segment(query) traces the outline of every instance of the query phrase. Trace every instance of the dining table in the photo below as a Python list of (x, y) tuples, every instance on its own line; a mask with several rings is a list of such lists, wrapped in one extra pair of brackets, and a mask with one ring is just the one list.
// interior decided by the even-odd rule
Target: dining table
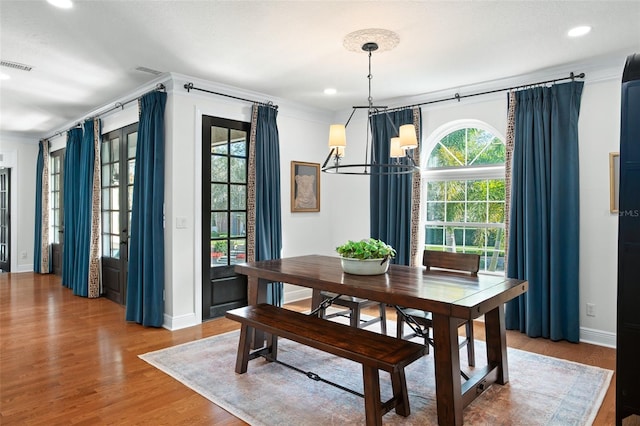
[[(433, 328), (435, 385), (438, 423), (442, 425), (463, 425), (463, 408), (493, 384), (505, 385), (509, 380), (504, 308), (506, 302), (526, 292), (528, 288), (528, 281), (504, 277), (500, 275), (480, 274), (476, 276), (455, 274), (445, 271), (427, 270), (423, 267), (416, 267), (392, 264), (386, 273), (377, 275), (354, 275), (343, 272), (340, 257), (321, 255), (306, 255), (293, 257), (236, 264), (235, 272), (247, 276), (248, 305), (267, 302), (268, 283), (279, 282), (310, 288), (317, 291), (323, 291), (377, 301), (388, 305), (422, 310), (432, 312)], [(487, 365), (473, 368), (467, 380), (462, 381), (458, 337), (458, 326), (465, 321), (471, 321), (484, 315)], [(433, 380), (425, 375), (425, 380)]]

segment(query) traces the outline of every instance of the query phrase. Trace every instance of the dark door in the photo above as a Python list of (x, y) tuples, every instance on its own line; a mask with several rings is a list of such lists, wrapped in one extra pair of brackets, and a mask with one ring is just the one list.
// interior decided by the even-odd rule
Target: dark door
[(10, 196), (10, 168), (0, 167), (0, 272), (10, 272), (11, 266), (11, 254), (10, 249), (11, 245)]
[(50, 230), (52, 265), (53, 273), (58, 276), (62, 276), (62, 256), (64, 241), (64, 173), (63, 169), (64, 161), (65, 149), (61, 149), (50, 154), (50, 204), (51, 208), (50, 225)]
[(131, 215), (137, 134), (137, 123), (125, 127), (103, 135), (101, 151), (102, 183), (102, 192), (101, 196), (102, 208), (102, 272), (103, 292), (106, 297), (120, 304), (126, 304), (126, 287), (128, 256), (129, 223)]
[(203, 160), (202, 227), (203, 285), (203, 320), (222, 316), (227, 310), (247, 305), (247, 288), (245, 276), (234, 274), (234, 264), (244, 262), (246, 258), (247, 172), (248, 139), (250, 124), (236, 121), (207, 116), (203, 116), (202, 122)]

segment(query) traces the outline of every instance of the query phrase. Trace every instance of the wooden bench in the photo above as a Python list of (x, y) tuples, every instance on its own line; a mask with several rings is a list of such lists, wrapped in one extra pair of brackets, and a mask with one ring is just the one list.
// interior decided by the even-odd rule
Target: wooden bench
[[(423, 345), (356, 328), (266, 304), (261, 304), (231, 310), (226, 313), (226, 317), (242, 323), (235, 370), (239, 375), (247, 372), (248, 360), (264, 355), (269, 360), (275, 360), (277, 356), (277, 336), (285, 338), (362, 364), (363, 373), (366, 425), (382, 425), (382, 415), (395, 408), (396, 413), (406, 417), (410, 412), (404, 367), (423, 356), (426, 350)], [(381, 402), (379, 375), (379, 370), (390, 372), (393, 392), (393, 397), (387, 402)], [(261, 349), (251, 350), (251, 340), (255, 329), (268, 333), (266, 345)]]

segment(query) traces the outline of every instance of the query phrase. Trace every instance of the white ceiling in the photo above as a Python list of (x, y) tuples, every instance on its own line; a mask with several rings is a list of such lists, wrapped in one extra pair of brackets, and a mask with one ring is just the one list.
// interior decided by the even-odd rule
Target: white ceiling
[[(57, 9), (43, 0), (0, 0), (0, 59), (32, 66), (30, 73), (0, 66), (0, 72), (11, 75), (9, 80), (0, 80), (0, 131), (42, 137), (127, 94), (157, 77), (135, 69), (139, 66), (214, 81), (329, 110), (341, 110), (367, 101), (367, 54), (347, 51), (342, 44), (345, 34), (367, 28), (381, 28), (395, 31), (401, 39), (395, 50), (373, 54), (373, 95), (376, 100), (404, 97), (556, 69), (571, 64), (613, 61), (622, 66), (627, 55), (640, 52), (640, 1), (236, 1), (74, 1), (73, 9)], [(569, 39), (566, 32), (575, 25), (590, 25), (593, 29), (586, 37)], [(335, 87), (338, 95), (329, 96), (322, 94), (326, 87)]]

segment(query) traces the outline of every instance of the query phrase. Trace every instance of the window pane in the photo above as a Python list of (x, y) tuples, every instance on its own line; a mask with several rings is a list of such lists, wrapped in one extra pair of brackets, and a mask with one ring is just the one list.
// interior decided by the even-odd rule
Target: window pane
[(247, 157), (246, 150), (246, 133), (243, 131), (235, 130), (231, 130), (231, 155), (243, 157)]
[(505, 223), (505, 206), (504, 202), (497, 202), (495, 203), (488, 203), (489, 210), (488, 215), (488, 223)]
[(464, 209), (464, 203), (460, 202), (451, 202), (447, 203), (446, 210), (446, 222), (464, 222), (465, 218)]
[(113, 163), (111, 166), (111, 179), (110, 184), (111, 186), (115, 186), (119, 185), (119, 163)]
[(246, 159), (242, 158), (237, 158), (233, 157), (229, 160), (231, 160), (231, 182), (238, 183), (246, 183), (246, 173), (247, 175), (246, 166)]
[(246, 210), (246, 185), (230, 185), (231, 197), (231, 210)]
[(427, 184), (427, 199), (430, 201), (437, 201), (444, 200), (445, 188), (445, 181), (429, 181)]
[(427, 202), (427, 221), (445, 221), (445, 216), (444, 214), (445, 210), (445, 202)]
[(467, 218), (466, 222), (483, 223), (487, 222), (487, 202), (474, 202), (472, 203), (467, 203)]
[(110, 195), (111, 209), (116, 210), (120, 209), (119, 202), (119, 188), (117, 187), (113, 187), (111, 188), (110, 189)]
[(246, 236), (246, 213), (242, 212), (243, 213), (237, 212), (233, 212), (231, 215), (231, 227), (229, 235), (233, 237), (242, 236)]
[(109, 210), (111, 205), (110, 200), (110, 191), (108, 188), (102, 190), (102, 201), (101, 199), (102, 206), (102, 210)]
[(128, 178), (127, 182), (132, 185), (134, 183), (135, 173), (135, 160), (129, 160), (128, 163)]
[(464, 181), (449, 181), (446, 185), (447, 197), (446, 199), (450, 201), (465, 201), (465, 190), (466, 190)]
[(127, 158), (129, 159), (134, 158), (136, 157), (137, 139), (137, 132), (135, 132), (128, 135), (127, 136), (127, 145), (128, 149)]
[(110, 186), (111, 181), (111, 177), (110, 173), (111, 169), (108, 165), (104, 167), (102, 167), (102, 181), (101, 183), (102, 187), (106, 187)]
[(228, 157), (224, 156), (216, 155), (211, 154), (211, 182), (227, 182), (228, 174), (227, 166), (228, 164)]
[(231, 241), (231, 250), (230, 263), (232, 264), (246, 262), (246, 240), (242, 239), (235, 239)]
[(114, 138), (111, 142), (111, 161), (119, 161), (119, 147), (120, 143), (119, 138)]
[(485, 201), (487, 197), (487, 180), (468, 180), (467, 183), (467, 200), (472, 201)]
[(505, 201), (505, 179), (496, 179), (494, 180), (488, 180), (488, 190), (489, 200), (494, 200)]
[(133, 187), (134, 186), (130, 185), (128, 187), (128, 210), (130, 211), (132, 210), (133, 194)]
[(107, 141), (102, 144), (101, 153), (102, 164), (106, 164), (110, 162), (110, 141)]
[(228, 253), (228, 247), (227, 240), (211, 240), (211, 266), (224, 266), (229, 264)]
[(222, 154), (228, 154), (228, 129), (219, 127), (212, 126), (211, 131), (211, 153)]
[(228, 217), (226, 212), (211, 212), (211, 218), (212, 238), (219, 237), (227, 237), (227, 217)]
[(442, 246), (444, 243), (444, 227), (434, 226), (427, 226), (426, 229), (425, 242), (427, 245)]
[(111, 257), (116, 258), (120, 258), (120, 239), (118, 235), (112, 235), (110, 239), (111, 243)]
[(228, 210), (227, 189), (227, 184), (211, 184), (211, 210)]
[(105, 257), (110, 257), (111, 252), (110, 251), (110, 239), (105, 237), (105, 238), (102, 239), (102, 255)]
[(115, 234), (119, 234), (120, 232), (119, 217), (119, 213), (120, 212), (116, 211), (115, 212), (111, 212), (111, 222), (110, 233)]
[(504, 164), (505, 160), (505, 145), (499, 139), (494, 137), (489, 133), (485, 131), (484, 137), (488, 139), (491, 138), (491, 140), (483, 141), (484, 145), (489, 145), (484, 147), (484, 151), (478, 155), (473, 164), (476, 165)]
[[(102, 226), (103, 234), (108, 234), (110, 229), (110, 216), (109, 212), (103, 212), (102, 215)], [(104, 252), (108, 254), (108, 251)]]

